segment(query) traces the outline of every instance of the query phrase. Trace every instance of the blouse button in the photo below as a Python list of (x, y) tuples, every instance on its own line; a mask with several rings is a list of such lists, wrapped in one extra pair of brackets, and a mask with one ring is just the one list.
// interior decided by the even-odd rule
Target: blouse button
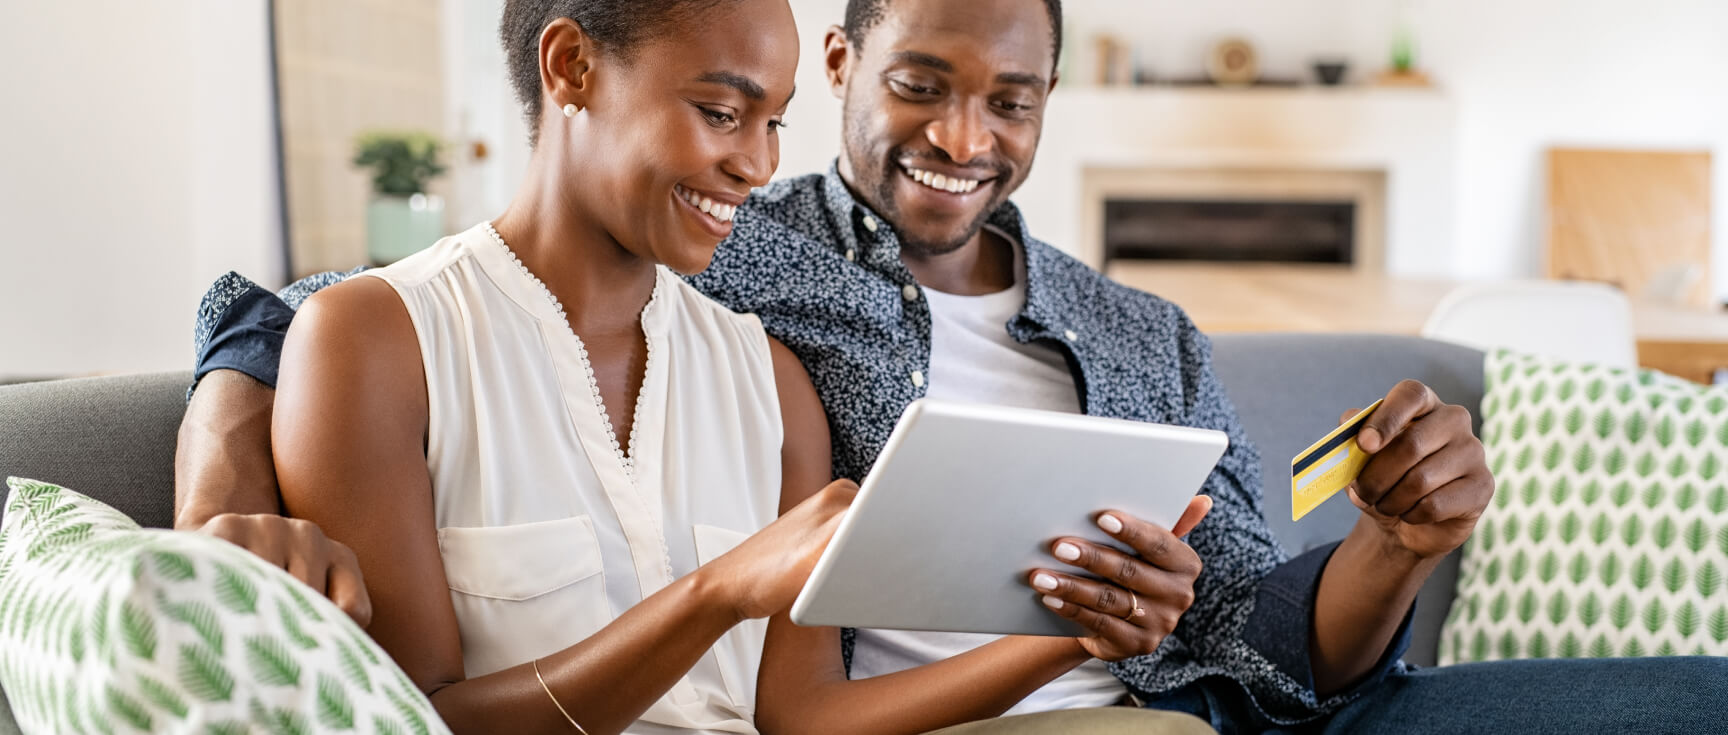
[(866, 230), (872, 233), (878, 232), (879, 224), (872, 216), (867, 215), (862, 218), (862, 223)]
[(908, 284), (903, 286), (902, 293), (904, 299), (909, 302), (916, 301), (919, 297), (919, 289), (914, 285)]

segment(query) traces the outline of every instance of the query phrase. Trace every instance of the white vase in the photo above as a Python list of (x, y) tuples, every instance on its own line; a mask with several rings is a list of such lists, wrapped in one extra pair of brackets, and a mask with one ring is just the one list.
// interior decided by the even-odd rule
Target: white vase
[(428, 247), (444, 236), (444, 202), (440, 196), (417, 193), (410, 196), (377, 196), (368, 204), (366, 222), (368, 255), (373, 265), (388, 265)]

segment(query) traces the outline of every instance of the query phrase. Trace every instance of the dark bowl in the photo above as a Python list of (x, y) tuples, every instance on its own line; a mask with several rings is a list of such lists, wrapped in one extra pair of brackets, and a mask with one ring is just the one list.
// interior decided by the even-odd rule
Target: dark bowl
[(1313, 67), (1317, 77), (1323, 85), (1332, 86), (1340, 84), (1343, 80), (1348, 68), (1347, 62), (1315, 62)]

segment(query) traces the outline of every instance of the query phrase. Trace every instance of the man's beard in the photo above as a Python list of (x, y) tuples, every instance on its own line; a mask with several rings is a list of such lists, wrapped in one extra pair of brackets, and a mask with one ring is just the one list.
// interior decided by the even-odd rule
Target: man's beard
[[(900, 239), (902, 251), (923, 257), (941, 256), (957, 251), (975, 238), (995, 211), (1001, 207), (1005, 200), (992, 199), (961, 232), (948, 239), (933, 241), (919, 238), (907, 227), (901, 224), (906, 220), (894, 197), (894, 188), (901, 173), (899, 163), (905, 156), (897, 149), (880, 158), (871, 157), (877, 170), (871, 173), (877, 177), (876, 208), (893, 226)], [(1008, 176), (1007, 172), (997, 171), (993, 183), (998, 183)], [(999, 192), (995, 197), (1002, 199)]]

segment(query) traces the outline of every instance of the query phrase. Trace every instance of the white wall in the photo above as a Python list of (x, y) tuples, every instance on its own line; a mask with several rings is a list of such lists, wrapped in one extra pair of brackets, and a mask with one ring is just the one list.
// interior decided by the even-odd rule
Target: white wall
[(193, 318), (203, 286), (231, 267), (270, 281), (279, 278), (263, 0), (95, 0), (82, 3), (6, 3), (0, 6), (0, 89), (5, 90), (8, 112), (0, 121), (0, 216), (7, 227), (0, 241), (0, 378), (189, 368)]
[[(1542, 243), (1542, 153), (1552, 145), (1708, 149), (1716, 152), (1715, 281), (1717, 291), (1728, 297), (1728, 2), (1715, 0), (1157, 0), (1066, 0), (1065, 72), (1071, 85), (1089, 77), (1092, 34), (1104, 29), (1134, 43), (1140, 64), (1162, 78), (1203, 76), (1205, 51), (1217, 38), (1242, 35), (1257, 46), (1264, 75), (1310, 79), (1309, 63), (1318, 55), (1340, 55), (1350, 60), (1354, 80), (1365, 79), (1388, 64), (1395, 28), (1405, 19), (1417, 33), (1419, 64), (1436, 79), (1458, 110), (1454, 256), (1433, 275), (1468, 277), (1502, 277), (1537, 274)], [(845, 0), (792, 0), (805, 44), (801, 60), (800, 89), (783, 142), (782, 176), (822, 169), (838, 150), (838, 105), (821, 86), (820, 36), (823, 28), (842, 19)], [(1053, 166), (1046, 156), (1032, 174), (1037, 177)]]

